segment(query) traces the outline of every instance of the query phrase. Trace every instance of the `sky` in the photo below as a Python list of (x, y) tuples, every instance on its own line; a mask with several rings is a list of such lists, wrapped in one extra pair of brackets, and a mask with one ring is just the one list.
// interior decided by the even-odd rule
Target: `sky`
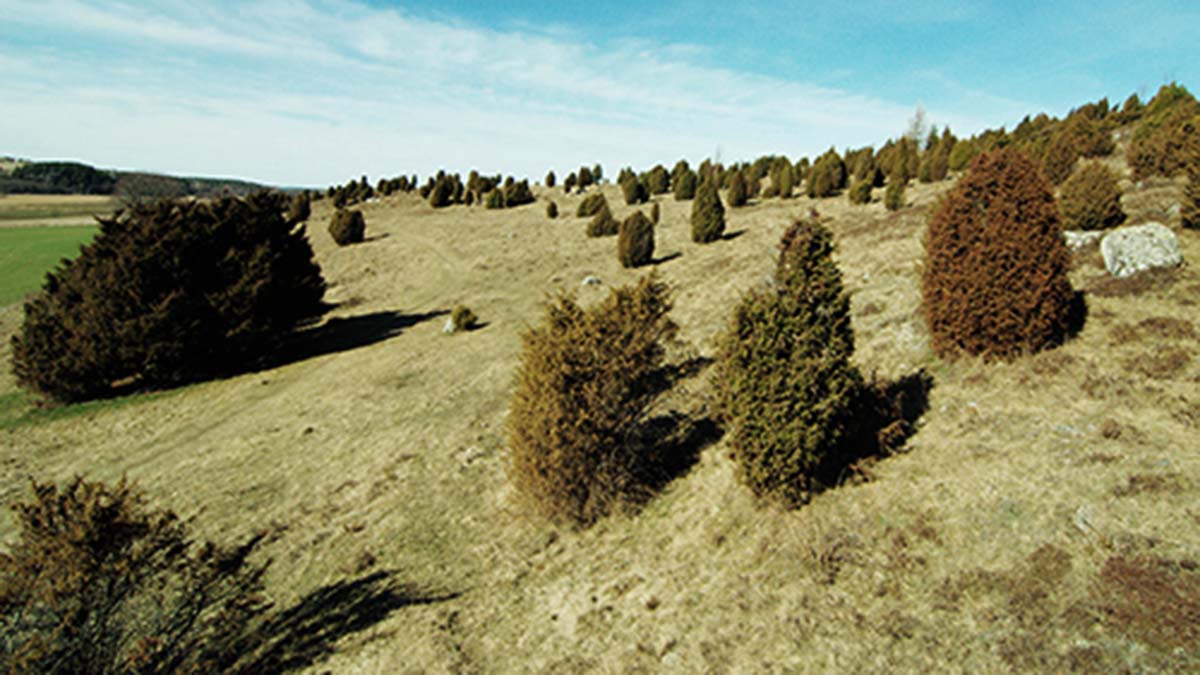
[(715, 157), (727, 163), (764, 155), (813, 156), (827, 149), (877, 145), (904, 132), (919, 107), (928, 122), (964, 136), (1044, 111), (1056, 116), (1105, 96), (1118, 104), (1133, 92), (1145, 99), (1167, 81), (1200, 88), (1200, 3), (1091, 0), (1082, 2), (973, 1), (739, 2), (628, 1), (554, 2), (449, 0), (436, 2), (294, 0), (111, 2), (87, 0), (0, 0), (0, 156), (81, 161), (105, 168), (239, 178), (284, 186), (322, 186), (366, 175), (372, 178), (473, 169), (540, 180), (550, 168), (562, 175), (579, 166), (601, 163), (606, 172)]

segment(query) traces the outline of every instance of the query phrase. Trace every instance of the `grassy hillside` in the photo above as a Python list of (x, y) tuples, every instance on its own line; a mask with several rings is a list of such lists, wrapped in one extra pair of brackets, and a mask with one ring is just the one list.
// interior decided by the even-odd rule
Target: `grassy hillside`
[[(836, 671), (1199, 669), (1200, 539), (1196, 314), (1200, 277), (1192, 266), (1151, 282), (1112, 283), (1093, 251), (1076, 257), (1072, 281), (1087, 292), (1089, 316), (1081, 335), (1058, 349), (1008, 364), (936, 360), (918, 310), (922, 239), (929, 207), (953, 182), (910, 186), (906, 209), (887, 213), (878, 189), (870, 206), (851, 206), (846, 198), (763, 200), (727, 213), (729, 238), (706, 246), (689, 241), (689, 203), (662, 198), (656, 268), (675, 290), (679, 359), (709, 355), (737, 297), (770, 275), (779, 236), (791, 221), (816, 206), (837, 239), (837, 258), (851, 297), (859, 367), (889, 379), (926, 371), (934, 382), (921, 428), (902, 453), (871, 464), (796, 512), (760, 507), (735, 479), (722, 439), (695, 449), (694, 464), (637, 514), (610, 518), (583, 532), (553, 527), (518, 510), (504, 477), (506, 409), (523, 329), (539, 320), (544, 294), (565, 287), (589, 303), (641, 275), (618, 264), (615, 238), (585, 238), (585, 220), (571, 217), (581, 197), (548, 191), (565, 216), (549, 221), (542, 202), (512, 210), (453, 207), (436, 211), (409, 194), (364, 205), (368, 242), (339, 249), (325, 231), (330, 206), (316, 203), (309, 233), (337, 308), (312, 332), (312, 352), (285, 366), (0, 431), (0, 499), (8, 501), (26, 491), (26, 478), (135, 478), (158, 503), (193, 518), (200, 535), (227, 540), (263, 527), (271, 530), (268, 589), (280, 608), (301, 607), (313, 621), (296, 620), (291, 665), (320, 672)], [(1125, 182), (1131, 222), (1168, 213), (1180, 186), (1168, 181)], [(699, 418), (713, 413), (708, 375), (703, 369), (678, 385), (662, 406)], [(446, 337), (440, 331), (450, 308), (469, 305), (486, 325), (478, 331)], [(7, 360), (21, 312), (14, 304), (0, 310), (0, 359)], [(1200, 232), (1179, 233), (1187, 260), (1200, 260)], [(618, 219), (631, 212), (612, 185), (603, 187)], [(0, 516), (0, 540), (14, 536), (8, 512)], [(4, 370), (0, 397), (13, 397), (16, 385)], [(591, 274), (603, 284), (580, 285)]]

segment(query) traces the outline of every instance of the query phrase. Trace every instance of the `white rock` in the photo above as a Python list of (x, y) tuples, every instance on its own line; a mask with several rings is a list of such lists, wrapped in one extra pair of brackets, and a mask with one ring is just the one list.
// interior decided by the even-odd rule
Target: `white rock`
[(1101, 231), (1068, 230), (1063, 232), (1063, 236), (1068, 249), (1072, 254), (1091, 247), (1097, 245), (1105, 233)]
[(586, 286), (594, 286), (601, 285), (602, 281), (598, 277), (590, 275), (583, 279), (581, 285)]
[(1128, 277), (1148, 269), (1179, 266), (1184, 261), (1176, 235), (1162, 223), (1150, 222), (1141, 225), (1121, 227), (1111, 231), (1102, 238), (1100, 247), (1107, 271), (1115, 277)]

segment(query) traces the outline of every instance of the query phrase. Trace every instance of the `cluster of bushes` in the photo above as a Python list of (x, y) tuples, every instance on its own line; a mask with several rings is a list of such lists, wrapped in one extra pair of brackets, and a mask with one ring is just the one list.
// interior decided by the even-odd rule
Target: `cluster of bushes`
[(597, 163), (593, 167), (581, 166), (577, 172), (573, 172), (569, 174), (563, 183), (564, 192), (569, 194), (573, 189), (578, 188), (578, 192), (582, 192), (592, 185), (597, 184), (602, 180), (603, 175), (601, 165)]
[(281, 193), (259, 192), (245, 198), (225, 197), (207, 202), (170, 200), (132, 207), (100, 221), (99, 235), (73, 260), (65, 261), (47, 276), (44, 287), (25, 304), (24, 322), (12, 343), (13, 368), (20, 385), (55, 401), (72, 402), (111, 395), (117, 385), (153, 388), (170, 386), (248, 368), (270, 356), (281, 340), (296, 324), (321, 314), (325, 285), (303, 228), (285, 216), (292, 203)]
[[(911, 401), (894, 398), (898, 389), (865, 381), (853, 363), (854, 341), (847, 294), (833, 256), (833, 236), (815, 217), (795, 222), (784, 234), (772, 283), (749, 291), (736, 305), (729, 325), (719, 338), (715, 382), (719, 407), (739, 479), (757, 495), (791, 505), (805, 503), (813, 493), (837, 481), (839, 472), (866, 452), (890, 450), (912, 431)], [(567, 297), (548, 307), (545, 321), (527, 334), (510, 417), (511, 477), (519, 493), (551, 518), (587, 525), (643, 487), (654, 463), (635, 430), (663, 385), (654, 383), (662, 364), (662, 339), (677, 330), (667, 317), (666, 291), (651, 279), (634, 288), (619, 289), (604, 303), (586, 311)], [(922, 280), (922, 308), (936, 353), (948, 359), (964, 354), (1007, 359), (1059, 345), (1082, 317), (1067, 275), (1069, 265), (1053, 190), (1039, 162), (1010, 147), (978, 154), (965, 175), (930, 216)], [(693, 231), (696, 241), (712, 241), (716, 220), (705, 210), (721, 208), (714, 182), (703, 181), (693, 206)], [(653, 225), (638, 212), (622, 223), (618, 248), (623, 264), (634, 266), (637, 235), (653, 240)], [(1108, 182), (1088, 164), (1076, 174), (1082, 180)], [(902, 195), (906, 181), (894, 180), (888, 186)], [(939, 135), (929, 151), (935, 151), (944, 136)]]
[(352, 180), (343, 185), (329, 186), (325, 192), (325, 198), (330, 200), (336, 209), (354, 205), (375, 197), (375, 191), (369, 182), (367, 176), (363, 175), (359, 180)]
[(808, 172), (807, 195), (811, 198), (821, 198), (833, 196), (846, 187), (848, 175), (846, 164), (835, 149), (831, 148), (816, 160)]
[(1128, 160), (1136, 179), (1142, 179), (1153, 175), (1173, 176), (1195, 170), (1195, 166), (1200, 162), (1200, 104), (1184, 86), (1173, 83), (1161, 88), (1154, 98), (1139, 110), (1137, 127), (1132, 137), (1128, 155)]

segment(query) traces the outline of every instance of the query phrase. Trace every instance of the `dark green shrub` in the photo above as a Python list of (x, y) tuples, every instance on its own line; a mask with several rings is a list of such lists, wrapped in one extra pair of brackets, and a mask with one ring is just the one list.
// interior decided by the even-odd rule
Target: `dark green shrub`
[(578, 185), (581, 191), (594, 184), (596, 179), (593, 174), (590, 168), (584, 166), (579, 169), (578, 174)]
[(453, 202), (454, 186), (453, 182), (448, 176), (444, 176), (436, 180), (436, 181), (429, 195), (429, 203), (434, 208), (443, 208), (448, 206)]
[(689, 170), (685, 170), (678, 178), (675, 182), (675, 189), (674, 196), (676, 201), (684, 201), (694, 199), (697, 187), (697, 177), (695, 173)]
[(889, 181), (885, 192), (884, 201), (885, 208), (890, 211), (897, 211), (905, 205), (905, 198), (906, 186), (904, 181), (898, 179)]
[(1006, 359), (1024, 353), (1032, 353), (1062, 343), (1071, 327), (1074, 294), (1067, 276), (1070, 259), (1061, 235), (1059, 212), (1048, 181), (1034, 162), (1016, 150), (1002, 149), (981, 154), (932, 215), (925, 244), (926, 259), (922, 283), (923, 309), (936, 353), (946, 358), (961, 353)]
[(111, 395), (115, 382), (146, 388), (169, 386), (251, 367), (272, 353), (281, 338), (298, 323), (321, 314), (324, 283), (303, 229), (282, 217), (289, 203), (283, 194), (263, 192), (243, 198), (227, 197), (207, 202), (164, 202), (120, 212), (100, 222), (100, 234), (73, 260), (64, 262), (48, 276), (42, 290), (26, 302), (24, 323), (13, 341), (13, 367), (19, 383), (35, 392), (64, 403)]
[(504, 191), (505, 208), (513, 208), (527, 204), (534, 203), (536, 200), (526, 179), (518, 182), (513, 182), (505, 186)]
[(569, 194), (576, 184), (577, 180), (575, 173), (570, 173), (565, 180), (563, 184), (564, 193)]
[(842, 159), (832, 147), (816, 161), (808, 173), (807, 195), (811, 198), (822, 198), (832, 196), (845, 187), (847, 176), (847, 170)]
[(932, 167), (933, 153), (927, 151), (923, 155), (919, 165), (917, 176), (919, 182), (924, 183), (933, 183), (933, 178)]
[(651, 206), (650, 216), (651, 220), (655, 225), (659, 224), (660, 220), (660, 208), (658, 203), (654, 202)]
[(618, 257), (623, 267), (632, 268), (648, 264), (652, 261), (655, 245), (654, 224), (639, 211), (637, 211), (625, 219), (619, 226), (617, 246)]
[(552, 219), (556, 219), (558, 215), (558, 208), (556, 203), (552, 201), (549, 201), (546, 208), (546, 213), (548, 218)]
[(286, 219), (288, 222), (296, 224), (306, 222), (311, 215), (311, 204), (309, 192), (306, 190), (297, 194), (293, 199), (290, 205)]
[(547, 306), (543, 321), (523, 334), (523, 348), (508, 419), (509, 455), (507, 474), (520, 498), (536, 511), (556, 521), (587, 525), (618, 508), (624, 500), (636, 496), (654, 468), (648, 453), (630, 440), (659, 393), (665, 342), (674, 336), (677, 327), (668, 317), (670, 305), (667, 287), (651, 274), (635, 286), (614, 289), (604, 302), (584, 310), (570, 296), (560, 296)]
[(677, 185), (679, 180), (684, 173), (691, 171), (689, 163), (684, 159), (679, 159), (671, 171), (670, 176), (672, 190), (678, 191)]
[(490, 209), (501, 209), (505, 208), (505, 202), (503, 188), (497, 187), (486, 193), (484, 198), (485, 208)]
[(584, 198), (577, 207), (576, 216), (580, 218), (594, 216), (603, 209), (607, 209), (607, 201), (602, 192), (596, 192)]
[(693, 205), (691, 216), (691, 236), (693, 241), (699, 243), (708, 243), (720, 239), (723, 235), (725, 227), (724, 207), (721, 202), (715, 185), (710, 182), (705, 182), (698, 189)]
[(550, 188), (554, 188), (556, 184), (556, 177), (554, 171), (550, 170), (547, 174), (544, 181), (545, 187)]
[(731, 177), (726, 197), (730, 208), (739, 208), (746, 205), (748, 198), (745, 179), (740, 171), (735, 171)]
[(1200, 106), (1181, 106), (1170, 114), (1156, 127), (1149, 126), (1149, 116), (1142, 123), (1143, 129), (1139, 129), (1129, 147), (1128, 160), (1136, 179), (1141, 180), (1154, 175), (1173, 176), (1186, 172), (1200, 162)]
[(331, 219), (328, 230), (334, 241), (340, 246), (345, 246), (364, 241), (365, 235), (365, 220), (361, 211), (356, 210), (336, 209)]
[(777, 197), (784, 199), (791, 199), (794, 188), (795, 182), (793, 170), (790, 164), (785, 162), (778, 170), (772, 179), (772, 187)]
[(648, 172), (646, 179), (646, 186), (648, 191), (653, 195), (663, 194), (669, 191), (670, 182), (670, 178), (665, 168), (661, 165), (657, 165)]
[(848, 195), (850, 203), (855, 204), (866, 204), (870, 203), (872, 190), (872, 183), (869, 177), (854, 183), (849, 191)]
[(1074, 230), (1091, 230), (1115, 227), (1125, 220), (1125, 214), (1121, 207), (1118, 177), (1111, 169), (1099, 162), (1086, 162), (1062, 184), (1059, 203), (1064, 228)]
[(590, 237), (610, 236), (618, 234), (619, 224), (612, 215), (606, 202), (602, 207), (600, 211), (596, 213), (588, 223), (587, 234)]
[(830, 233), (815, 220), (795, 222), (784, 234), (773, 286), (749, 291), (737, 305), (730, 327), (719, 340), (716, 375), (717, 391), (738, 476), (756, 495), (773, 498), (791, 506), (804, 503), (817, 488), (822, 466), (846, 453), (855, 402), (863, 380), (850, 361), (854, 348), (848, 296), (843, 290), (841, 275), (832, 259), (833, 243)]
[(626, 205), (633, 205), (646, 202), (649, 198), (649, 194), (646, 188), (640, 180), (634, 175), (631, 172), (619, 181)]
[(1043, 158), (1043, 171), (1053, 184), (1058, 184), (1065, 180), (1072, 172), (1080, 155), (1071, 138), (1065, 135), (1059, 135), (1052, 139)]
[(151, 509), (140, 492), (122, 481), (114, 487), (77, 478), (62, 488), (32, 482), (32, 500), (13, 505), (20, 532), (0, 560), (0, 668), (15, 673), (209, 673), (238, 671), (239, 660), (256, 646), (255, 634), (265, 622), (269, 606), (262, 594), (264, 566), (248, 561), (263, 537), (259, 535), (238, 546), (193, 543), (185, 523), (170, 511)]
[(971, 140), (966, 140), (955, 143), (948, 157), (948, 166), (949, 170), (958, 171), (964, 170), (978, 154), (979, 151), (977, 143)]

